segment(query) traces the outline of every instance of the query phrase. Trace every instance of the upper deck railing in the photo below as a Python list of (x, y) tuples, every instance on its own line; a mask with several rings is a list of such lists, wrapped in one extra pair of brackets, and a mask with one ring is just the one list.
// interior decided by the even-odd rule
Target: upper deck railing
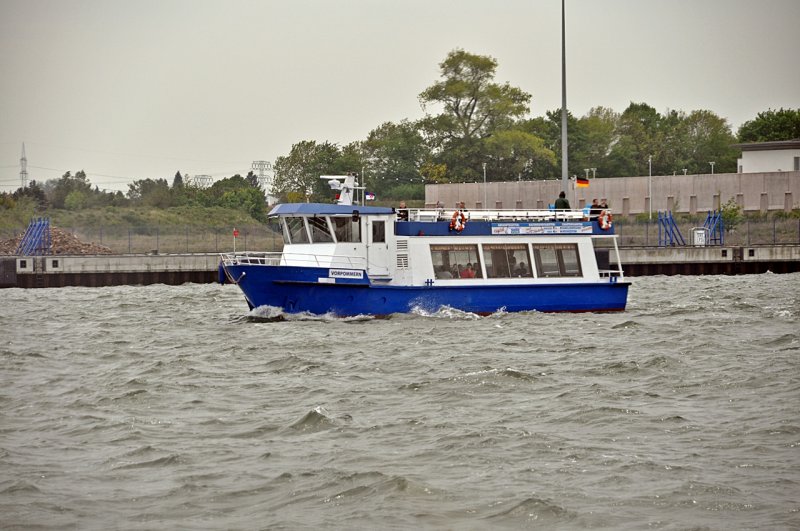
[[(443, 209), (398, 209), (398, 219), (403, 220), (425, 222), (448, 221), (458, 212), (462, 212), (467, 220), (478, 221), (504, 221), (508, 222), (521, 221), (543, 222), (550, 221), (580, 221), (586, 219), (586, 214), (581, 210), (546, 210), (542, 209), (530, 210), (459, 210), (455, 209), (449, 210)], [(407, 211), (407, 217), (402, 216), (402, 211)]]

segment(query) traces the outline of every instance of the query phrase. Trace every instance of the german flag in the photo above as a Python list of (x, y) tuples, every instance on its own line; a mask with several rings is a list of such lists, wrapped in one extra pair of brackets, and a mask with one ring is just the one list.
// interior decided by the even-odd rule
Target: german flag
[(589, 187), (589, 180), (586, 178), (577, 177), (576, 180), (576, 187), (580, 188), (584, 188)]

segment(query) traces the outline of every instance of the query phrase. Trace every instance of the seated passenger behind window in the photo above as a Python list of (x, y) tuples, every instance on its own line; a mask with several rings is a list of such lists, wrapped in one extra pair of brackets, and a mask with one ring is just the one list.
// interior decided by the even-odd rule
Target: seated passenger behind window
[(446, 279), (452, 279), (453, 277), (451, 273), (448, 269), (443, 267), (439, 267), (436, 274), (437, 278)]
[(471, 263), (468, 263), (465, 269), (461, 271), (461, 278), (475, 278), (475, 272)]
[(528, 276), (529, 274), (527, 267), (525, 262), (520, 262), (516, 270), (515, 269), (515, 274), (518, 276)]

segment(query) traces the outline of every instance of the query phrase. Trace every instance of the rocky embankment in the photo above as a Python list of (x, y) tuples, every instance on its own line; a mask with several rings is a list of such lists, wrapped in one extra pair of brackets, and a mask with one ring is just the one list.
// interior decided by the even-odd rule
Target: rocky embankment
[[(51, 233), (52, 245), (51, 254), (56, 255), (81, 255), (114, 254), (111, 249), (105, 246), (93, 243), (89, 243), (83, 242), (70, 233), (61, 229), (55, 227), (51, 227)], [(0, 240), (0, 255), (14, 255), (22, 237), (22, 233), (14, 238), (6, 240)]]

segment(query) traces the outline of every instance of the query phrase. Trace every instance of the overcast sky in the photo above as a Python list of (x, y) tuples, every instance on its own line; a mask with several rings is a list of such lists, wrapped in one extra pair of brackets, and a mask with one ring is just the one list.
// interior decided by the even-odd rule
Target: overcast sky
[[(371, 130), (388, 121), (414, 120), (423, 116), (416, 96), (439, 78), (439, 64), (455, 47), (498, 60), (497, 79), (532, 94), (531, 117), (561, 106), (561, 1), (549, 0), (0, 0), (0, 192), (18, 188), (21, 147), (25, 141), (29, 178), (43, 181), (83, 169), (99, 188), (127, 190), (127, 183), (144, 178), (173, 178), (176, 171), (220, 177), (247, 173), (253, 160), (272, 160), (288, 154), (292, 145), (303, 140), (330, 141), (342, 145), (365, 138)], [(800, 0), (566, 0), (568, 109), (578, 117), (599, 105), (621, 112), (633, 101), (647, 103), (660, 112), (708, 109), (727, 119), (733, 130), (768, 108), (800, 108)]]

